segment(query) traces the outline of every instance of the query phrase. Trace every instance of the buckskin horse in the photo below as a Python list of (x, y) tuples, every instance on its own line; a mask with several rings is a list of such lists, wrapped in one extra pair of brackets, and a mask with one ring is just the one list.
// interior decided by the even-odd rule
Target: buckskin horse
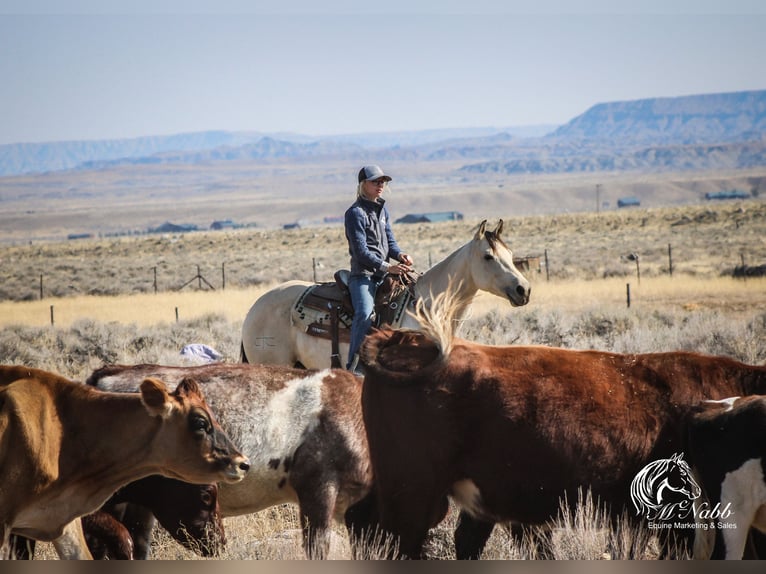
[[(306, 296), (316, 284), (296, 280), (281, 284), (262, 295), (251, 307), (243, 323), (241, 354), (242, 362), (277, 364), (310, 368), (328, 368), (332, 366), (331, 357), (335, 353), (336, 367), (345, 364), (340, 355), (345, 358), (348, 352), (348, 337), (341, 334), (336, 352), (332, 348), (332, 343), (327, 326), (330, 319), (329, 312), (320, 313), (319, 323), (325, 321), (324, 325), (304, 321)], [(522, 306), (528, 303), (531, 289), (528, 281), (515, 266), (512, 252), (501, 237), (503, 220), (491, 231), (486, 229), (486, 219), (480, 225), (473, 238), (420, 276), (413, 285), (413, 303), (420, 299), (427, 306), (435, 295), (451, 291), (462, 304), (456, 308), (453, 319), (458, 320), (464, 315), (477, 291), (485, 291), (509, 300), (511, 306)], [(410, 313), (400, 313), (400, 323), (395, 325), (404, 328), (417, 328), (417, 321)], [(325, 337), (312, 335), (312, 331), (322, 331)], [(341, 333), (347, 333), (346, 329), (340, 328)]]

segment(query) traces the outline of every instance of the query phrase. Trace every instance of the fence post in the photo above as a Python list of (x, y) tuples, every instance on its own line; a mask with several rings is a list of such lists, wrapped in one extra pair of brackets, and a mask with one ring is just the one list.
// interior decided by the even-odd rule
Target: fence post
[(628, 283), (626, 284), (627, 290), (627, 306), (629, 309), (631, 304), (630, 289), (630, 284)]
[(546, 274), (546, 281), (549, 281), (549, 272), (548, 253), (546, 248), (544, 251), (545, 266)]
[(153, 269), (153, 284), (154, 292), (156, 295), (158, 291), (157, 276), (157, 267), (155, 266), (151, 269)]
[(175, 314), (176, 322), (177, 324), (179, 320), (179, 316), (178, 307), (175, 307)]
[(44, 299), (43, 298), (43, 274), (41, 274), (40, 277), (39, 288), (40, 300)]
[(51, 326), (54, 326), (54, 306), (52, 305), (50, 305), (50, 320)]
[(669, 272), (671, 278), (673, 274), (672, 251), (671, 244), (669, 242), (668, 247), (668, 258)]
[(225, 290), (226, 281), (225, 274), (225, 262), (222, 262), (221, 266), (222, 278), (222, 290)]
[(745, 262), (744, 253), (740, 253), (741, 262), (742, 274), (743, 282), (745, 282), (747, 277), (747, 272)]

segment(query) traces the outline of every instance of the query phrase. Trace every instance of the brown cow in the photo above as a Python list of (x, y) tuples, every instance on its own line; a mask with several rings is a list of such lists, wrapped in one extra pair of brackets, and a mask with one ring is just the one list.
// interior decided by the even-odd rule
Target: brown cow
[(366, 367), (362, 403), (382, 527), (399, 538), (402, 554), (419, 558), (428, 529), (445, 515), (449, 495), (473, 520), (473, 530), (456, 542), (458, 558), (478, 557), (495, 522), (543, 525), (558, 513), (562, 496), (575, 501), (581, 488), (588, 488), (617, 515), (627, 506), (632, 478), (650, 461), (669, 457), (683, 448), (683, 413), (702, 399), (718, 399), (736, 394), (766, 394), (766, 367), (750, 366), (728, 358), (684, 352), (624, 354), (531, 346), (523, 347), (481, 345), (452, 337), (451, 328), (438, 324), (438, 313), (425, 332), (383, 330), (366, 337), (361, 356)]
[(221, 481), (232, 483), (243, 479), (249, 467), (248, 459), (240, 454), (215, 420), (196, 383), (191, 380), (183, 380), (171, 395), (161, 381), (147, 377), (140, 385), (140, 393), (105, 393), (46, 371), (19, 366), (2, 366), (0, 371), (0, 557), (7, 558), (10, 553), (9, 537), (13, 533), (37, 540), (55, 542), (67, 532), (80, 550), (69, 549), (74, 557), (92, 558), (85, 546), (78, 518), (97, 509), (121, 486), (148, 475), (158, 474), (200, 484)]
[[(361, 380), (348, 371), (336, 369), (315, 371), (275, 365), (213, 363), (205, 365), (185, 367), (154, 365), (108, 366), (95, 370), (85, 383), (106, 391), (133, 391), (144, 377), (157, 377), (171, 385), (188, 377), (198, 381), (222, 426), (251, 459), (252, 467), (245, 480), (235, 485), (221, 485), (219, 496), (220, 509), (224, 517), (253, 513), (272, 506), (285, 503), (298, 503), (304, 536), (304, 546), (308, 557), (325, 558), (329, 552), (332, 521), (346, 521), (346, 511), (367, 494), (372, 482), (366, 436), (361, 413)], [(367, 525), (362, 514), (355, 514), (353, 527), (356, 534)]]
[[(741, 559), (747, 550), (753, 552), (756, 548), (747, 548), (748, 536), (751, 527), (766, 534), (766, 397), (761, 396), (731, 397), (722, 401), (705, 401), (692, 410), (688, 426), (688, 454), (710, 506), (715, 509), (703, 526), (695, 531), (695, 558)], [(760, 535), (751, 533), (758, 541)]]

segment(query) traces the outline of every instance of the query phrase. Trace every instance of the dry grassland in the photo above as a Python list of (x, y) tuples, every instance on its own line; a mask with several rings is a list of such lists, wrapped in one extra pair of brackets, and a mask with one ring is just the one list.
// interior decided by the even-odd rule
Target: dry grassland
[[(549, 268), (531, 268), (532, 296), (528, 306), (515, 309), (494, 296), (479, 295), (459, 332), (463, 337), (490, 344), (535, 344), (632, 352), (684, 349), (729, 356), (754, 364), (766, 363), (766, 278), (733, 279), (730, 272), (744, 259), (748, 265), (766, 264), (766, 202), (753, 201), (712, 205), (549, 216), (506, 217), (504, 236), (517, 255), (549, 255)], [(241, 323), (247, 310), (260, 293), (277, 282), (297, 278), (312, 280), (316, 268), (317, 280), (329, 280), (334, 270), (347, 265), (342, 228), (326, 226), (300, 230), (261, 230), (10, 245), (0, 247), (0, 261), (4, 277), (0, 291), (0, 362), (30, 365), (81, 379), (106, 362), (184, 364), (178, 350), (187, 343), (206, 343), (223, 353), (225, 361), (238, 361)], [(294, 507), (282, 506), (250, 516), (225, 519), (229, 543), (222, 559), (302, 559)], [(656, 541), (643, 530), (617, 533), (606, 528), (597, 510), (586, 505), (578, 516), (558, 524), (556, 544), (550, 551), (556, 558), (623, 558), (625, 538), (638, 542), (646, 558), (656, 557)], [(421, 270), (469, 241), (479, 221), (473, 219), (455, 223), (400, 225), (395, 229), (399, 243), (413, 254)], [(533, 544), (516, 546), (503, 528), (496, 528), (484, 559), (539, 558)], [(434, 558), (451, 558), (455, 512), (430, 535), (428, 554)], [(172, 560), (197, 558), (157, 531), (153, 557)], [(196, 264), (216, 289), (199, 289), (197, 283), (178, 289), (196, 274)], [(333, 557), (349, 558), (348, 540), (338, 528)], [(624, 258), (627, 253), (639, 253), (640, 283), (635, 263)], [(674, 273), (668, 274), (668, 244), (672, 245)], [(159, 293), (153, 293), (153, 266), (158, 268)], [(40, 558), (52, 558), (50, 545), (41, 545)], [(44, 274), (44, 299), (39, 298), (39, 275)], [(226, 289), (222, 289), (221, 263), (225, 263)], [(54, 306), (55, 326), (50, 325), (50, 306)], [(380, 557), (380, 551), (371, 547), (369, 558)], [(627, 306), (627, 284), (631, 293), (631, 307)]]

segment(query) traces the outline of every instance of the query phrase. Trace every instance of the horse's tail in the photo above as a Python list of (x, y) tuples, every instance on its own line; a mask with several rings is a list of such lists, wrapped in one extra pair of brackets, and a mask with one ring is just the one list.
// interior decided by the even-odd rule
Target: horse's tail
[(240, 362), (243, 363), (249, 363), (248, 359), (246, 355), (243, 342), (241, 342), (240, 349)]

